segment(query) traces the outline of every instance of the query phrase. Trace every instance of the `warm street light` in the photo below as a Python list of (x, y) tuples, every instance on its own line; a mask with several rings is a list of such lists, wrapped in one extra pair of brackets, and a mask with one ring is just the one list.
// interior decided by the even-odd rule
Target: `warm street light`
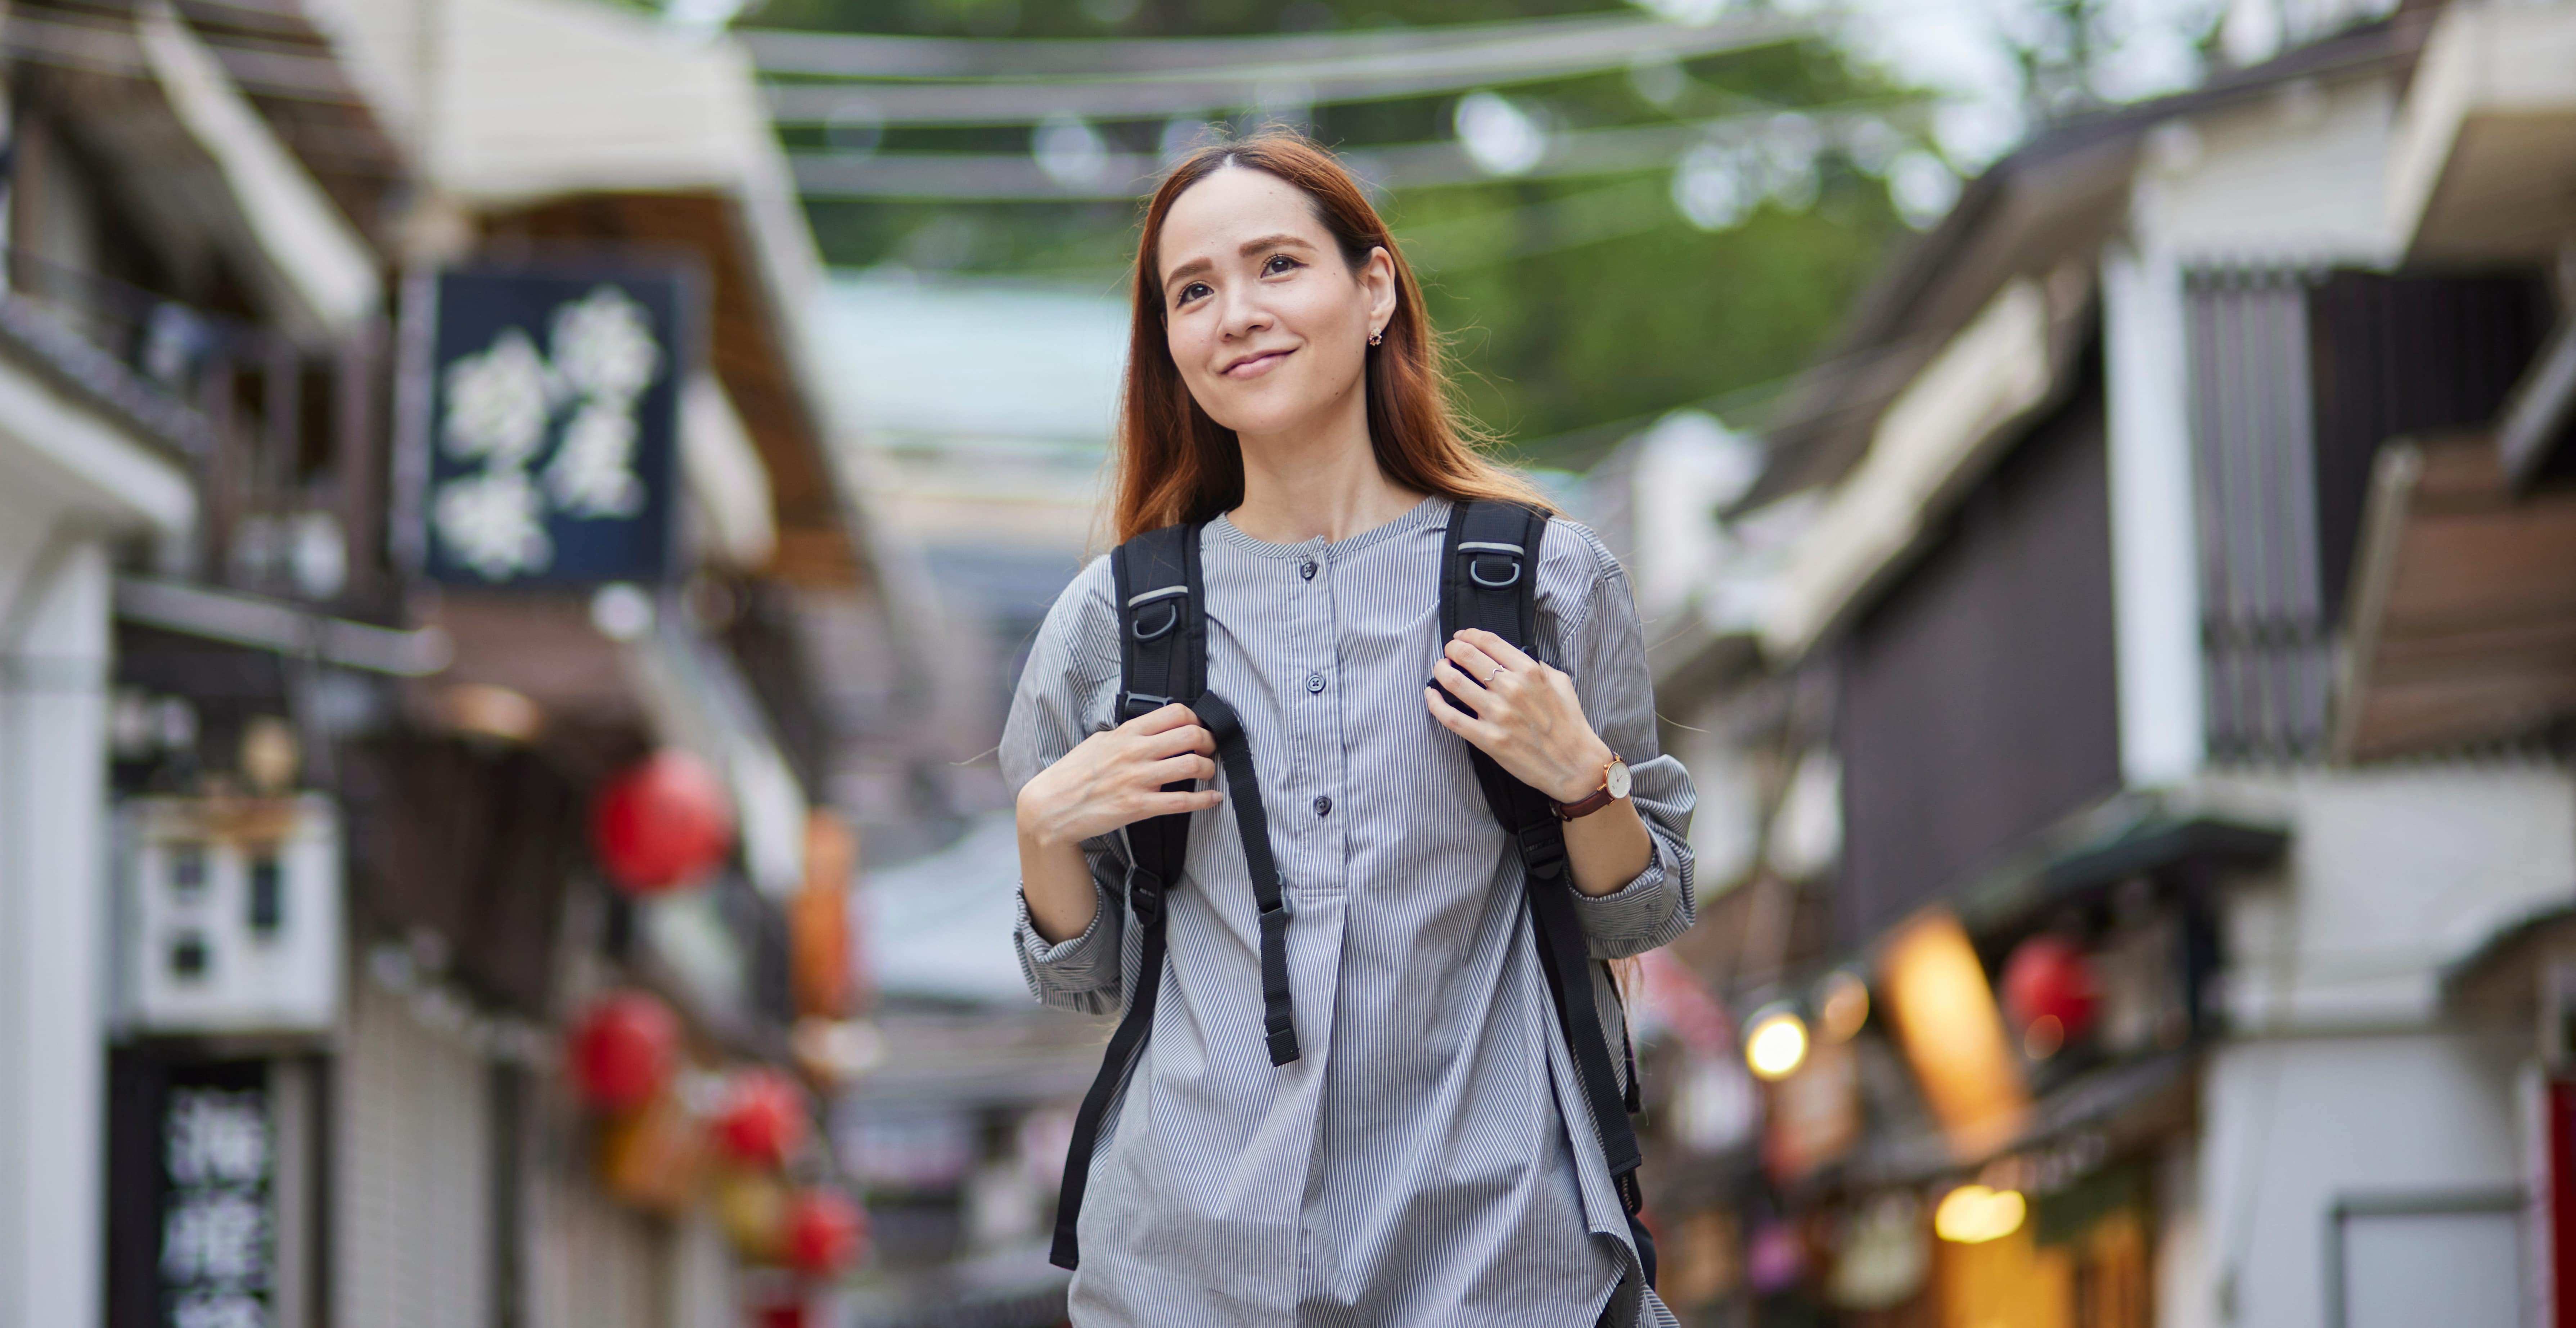
[(1803, 1021), (1794, 1011), (1784, 1007), (1776, 1007), (1756, 1015), (1750, 1026), (1745, 1045), (1746, 1059), (1753, 1074), (1766, 1081), (1777, 1081), (1793, 1073), (1805, 1060), (1809, 1043), (1808, 1031)]
[(1967, 1184), (1950, 1191), (1937, 1206), (1934, 1217), (1935, 1231), (1942, 1239), (1961, 1244), (1979, 1244), (2007, 1237), (2020, 1228), (2027, 1214), (2027, 1201), (2019, 1192), (2008, 1189), (1996, 1190), (1980, 1184)]

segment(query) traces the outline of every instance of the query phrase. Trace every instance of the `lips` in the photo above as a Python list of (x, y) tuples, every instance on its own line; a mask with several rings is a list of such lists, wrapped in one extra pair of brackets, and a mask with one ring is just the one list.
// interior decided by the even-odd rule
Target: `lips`
[(1288, 348), (1251, 353), (1228, 362), (1219, 371), (1221, 376), (1236, 379), (1249, 379), (1264, 374), (1281, 362), (1292, 352)]

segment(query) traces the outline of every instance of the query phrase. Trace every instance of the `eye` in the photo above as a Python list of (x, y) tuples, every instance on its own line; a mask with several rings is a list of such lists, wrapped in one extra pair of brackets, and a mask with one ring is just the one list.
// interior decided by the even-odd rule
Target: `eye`
[(1190, 282), (1180, 289), (1175, 296), (1175, 305), (1185, 305), (1210, 293), (1210, 289), (1204, 282)]
[(1303, 265), (1286, 254), (1274, 254), (1264, 262), (1262, 269), (1263, 275), (1268, 276), (1277, 275)]

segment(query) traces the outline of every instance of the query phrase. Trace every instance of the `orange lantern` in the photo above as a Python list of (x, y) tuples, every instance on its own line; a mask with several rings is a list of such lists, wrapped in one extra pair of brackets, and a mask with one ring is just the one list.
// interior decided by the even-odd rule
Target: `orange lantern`
[(694, 1197), (705, 1158), (703, 1132), (672, 1093), (664, 1092), (652, 1098), (639, 1110), (604, 1124), (598, 1141), (597, 1164), (603, 1189), (624, 1200), (657, 1213), (674, 1214), (684, 1210)]
[(775, 1263), (784, 1257), (787, 1226), (788, 1193), (773, 1174), (725, 1167), (719, 1172), (713, 1187), (713, 1210), (718, 1224), (738, 1254), (747, 1262), (758, 1264)]
[(857, 864), (858, 837), (838, 815), (818, 808), (809, 815), (805, 849), (804, 885), (788, 902), (791, 987), (798, 1015), (840, 1018), (850, 1012), (854, 994), (849, 897)]

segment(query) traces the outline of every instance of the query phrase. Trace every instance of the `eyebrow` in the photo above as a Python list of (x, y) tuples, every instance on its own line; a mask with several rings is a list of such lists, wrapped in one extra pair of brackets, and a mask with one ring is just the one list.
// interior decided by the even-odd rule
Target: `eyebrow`
[[(1315, 247), (1309, 240), (1295, 234), (1283, 232), (1259, 237), (1244, 243), (1238, 249), (1239, 255), (1247, 257), (1261, 250), (1291, 246), (1312, 251)], [(1164, 278), (1164, 285), (1168, 288), (1171, 282), (1187, 276), (1194, 276), (1212, 270), (1213, 264), (1209, 258), (1201, 257), (1182, 264), (1170, 271)]]

